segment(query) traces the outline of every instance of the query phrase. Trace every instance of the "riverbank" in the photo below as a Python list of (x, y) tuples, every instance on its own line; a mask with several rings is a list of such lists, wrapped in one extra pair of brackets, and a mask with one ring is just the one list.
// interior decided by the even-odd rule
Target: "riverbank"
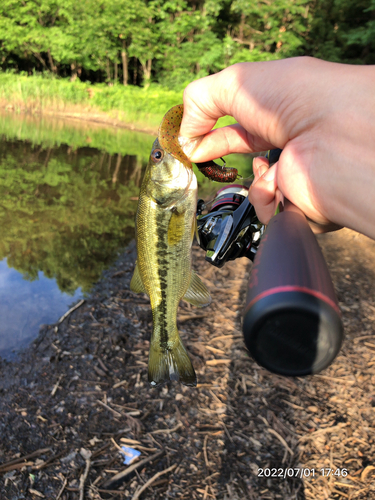
[[(125, 87), (119, 84), (111, 86), (104, 84), (91, 85), (89, 82), (73, 81), (51, 77), (50, 75), (37, 75), (29, 76), (0, 72), (0, 108), (17, 113), (25, 113), (35, 115), (46, 115), (95, 122), (156, 135), (160, 123), (165, 113), (173, 106), (182, 103), (183, 90), (170, 90), (159, 85), (153, 84), (146, 88), (129, 85)], [(231, 117), (225, 117), (220, 120), (220, 127), (235, 122)]]
[[(171, 498), (202, 500), (282, 499), (286, 500), (369, 499), (374, 497), (373, 466), (375, 459), (375, 365), (373, 361), (375, 306), (373, 290), (375, 242), (347, 229), (318, 237), (332, 274), (343, 315), (346, 337), (341, 353), (330, 367), (319, 375), (297, 379), (278, 377), (259, 367), (248, 355), (242, 340), (241, 319), (250, 267), (248, 260), (240, 259), (217, 269), (205, 262), (202, 250), (194, 246), (194, 266), (210, 290), (214, 302), (207, 308), (199, 311), (182, 302), (178, 317), (179, 330), (197, 372), (199, 387), (192, 389), (173, 383), (152, 389), (147, 382), (147, 364), (152, 319), (148, 299), (130, 292), (129, 286), (136, 258), (134, 244), (130, 245), (111, 269), (107, 271), (85, 302), (58, 324), (44, 326), (38, 339), (14, 363), (0, 361), (0, 490), (6, 499), (58, 498), (66, 500), (114, 498), (160, 500)], [(130, 470), (117, 449), (122, 444), (141, 451), (141, 456)], [(291, 472), (269, 478), (272, 469)]]

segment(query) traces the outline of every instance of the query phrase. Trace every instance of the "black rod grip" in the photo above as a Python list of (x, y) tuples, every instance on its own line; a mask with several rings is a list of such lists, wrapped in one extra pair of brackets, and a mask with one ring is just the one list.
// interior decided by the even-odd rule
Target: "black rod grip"
[(283, 211), (271, 219), (256, 254), (250, 278), (243, 325), (245, 343), (251, 354), (258, 363), (274, 373), (290, 376), (301, 376), (319, 372), (331, 363), (339, 351), (343, 340), (343, 328), (336, 296), (326, 263), (317, 241), (304, 216), (293, 211)]

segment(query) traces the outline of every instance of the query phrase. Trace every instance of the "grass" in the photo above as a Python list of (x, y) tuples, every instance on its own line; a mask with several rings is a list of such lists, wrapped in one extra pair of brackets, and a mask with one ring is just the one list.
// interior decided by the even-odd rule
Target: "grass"
[[(119, 84), (110, 87), (105, 84), (98, 84), (92, 85), (88, 82), (74, 81), (54, 77), (47, 74), (37, 74), (29, 76), (7, 72), (0, 72), (0, 106), (9, 109), (20, 112), (81, 115), (102, 114), (94, 118), (101, 121), (114, 120), (141, 129), (153, 132), (157, 130), (163, 116), (172, 106), (182, 103), (183, 90), (173, 91), (154, 84), (146, 89), (130, 85), (126, 87)], [(220, 120), (220, 126), (235, 122), (231, 117), (225, 117)]]

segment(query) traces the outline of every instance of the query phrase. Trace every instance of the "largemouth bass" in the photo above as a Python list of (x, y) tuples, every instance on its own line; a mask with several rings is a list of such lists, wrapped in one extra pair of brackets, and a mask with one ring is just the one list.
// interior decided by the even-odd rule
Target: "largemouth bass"
[(165, 115), (159, 129), (158, 137), (153, 144), (149, 161), (141, 187), (136, 217), (137, 262), (130, 286), (133, 291), (146, 293), (150, 298), (153, 320), (153, 330), (151, 338), (149, 357), (148, 379), (152, 386), (156, 386), (168, 380), (178, 380), (187, 386), (195, 386), (197, 381), (195, 372), (186, 350), (180, 338), (177, 326), (177, 311), (180, 300), (183, 299), (197, 306), (206, 306), (211, 302), (211, 298), (204, 284), (191, 268), (191, 249), (196, 223), (197, 193), (197, 182), (191, 163), (183, 152), (178, 142), (178, 134), (183, 112), (182, 106), (176, 106)]

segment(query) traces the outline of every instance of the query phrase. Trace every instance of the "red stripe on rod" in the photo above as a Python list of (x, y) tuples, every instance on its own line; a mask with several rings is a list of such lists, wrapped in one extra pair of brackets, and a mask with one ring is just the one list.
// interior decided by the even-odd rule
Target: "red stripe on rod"
[(277, 293), (286, 292), (300, 292), (309, 294), (315, 297), (324, 301), (333, 308), (341, 316), (340, 310), (336, 303), (328, 297), (320, 292), (319, 291), (300, 286), (294, 286), (288, 285), (286, 286), (281, 286), (269, 289), (261, 293), (254, 298), (248, 305), (245, 310), (245, 313), (259, 300), (263, 298)]

